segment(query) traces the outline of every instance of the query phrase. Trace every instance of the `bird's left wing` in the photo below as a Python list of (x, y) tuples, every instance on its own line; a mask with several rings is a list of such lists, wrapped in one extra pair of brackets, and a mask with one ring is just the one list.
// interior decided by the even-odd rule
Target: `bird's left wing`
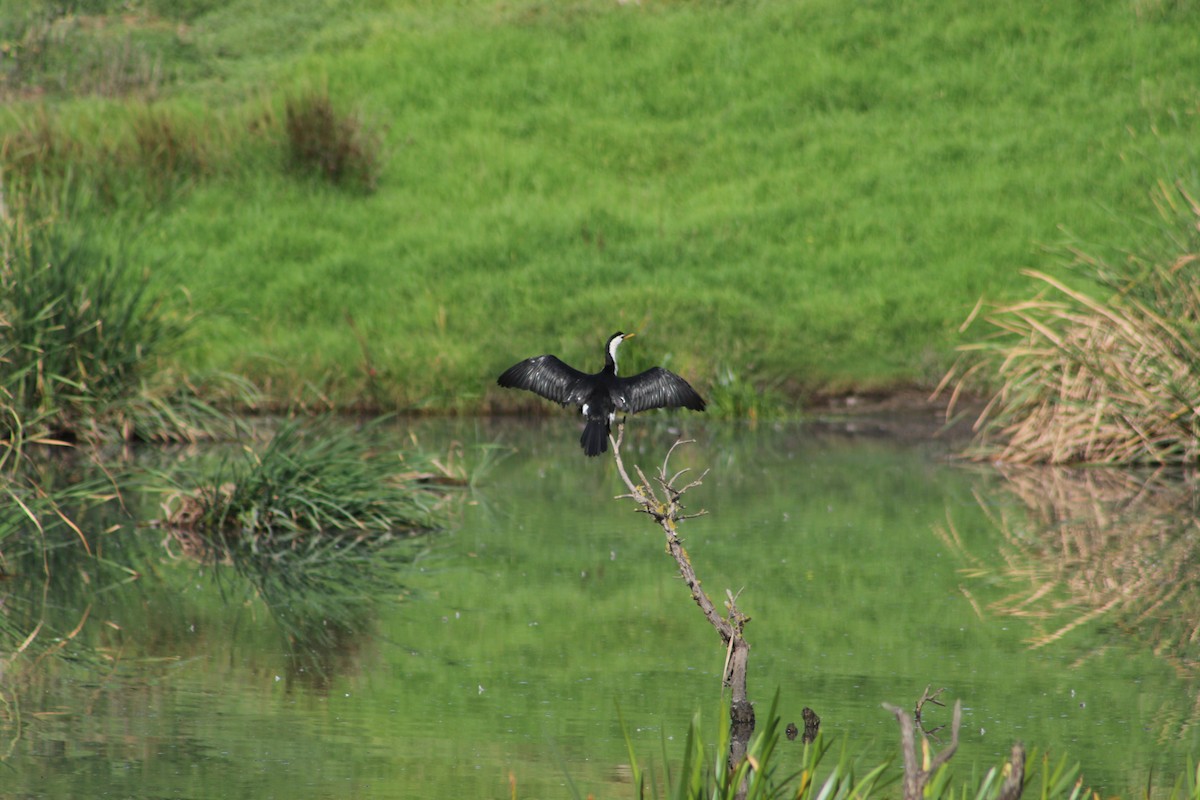
[(702, 412), (706, 406), (705, 402), (685, 379), (662, 367), (655, 367), (628, 378), (619, 379), (630, 414), (654, 408), (683, 407)]
[(572, 403), (581, 404), (586, 400), (586, 393), (583, 388), (587, 375), (571, 367), (553, 355), (543, 355), (527, 359), (514, 365), (501, 374), (497, 382), (501, 387), (525, 389), (565, 406)]

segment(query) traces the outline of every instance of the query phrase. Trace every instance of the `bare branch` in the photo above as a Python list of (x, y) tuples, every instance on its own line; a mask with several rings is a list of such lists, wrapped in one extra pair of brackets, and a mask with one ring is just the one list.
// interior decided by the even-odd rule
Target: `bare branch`
[(944, 727), (944, 724), (928, 730), (924, 725), (922, 715), (924, 707), (928, 702), (940, 707), (945, 707), (945, 704), (938, 699), (945, 690), (945, 687), (940, 688), (932, 693), (930, 693), (931, 685), (927, 685), (924, 690), (921, 697), (917, 701), (914, 707), (914, 719), (916, 724), (926, 736), (932, 736)]
[(1024, 775), (1025, 753), (1022, 743), (1018, 742), (1012, 746), (1007, 774), (997, 800), (1018, 800), (1022, 793), (1024, 784)]
[[(883, 707), (896, 717), (901, 729), (901, 744), (904, 763), (904, 785), (903, 792), (904, 800), (922, 800), (925, 786), (931, 776), (937, 772), (955, 753), (958, 746), (962, 715), (961, 699), (955, 702), (953, 718), (951, 742), (946, 748), (931, 759), (927, 769), (922, 769), (918, 760), (915, 739), (915, 725), (913, 717), (904, 709), (884, 702)], [(933, 699), (923, 695), (924, 702)]]
[(640, 467), (634, 464), (633, 470), (641, 483), (634, 482), (624, 464), (621, 453), (624, 429), (624, 422), (618, 425), (616, 437), (609, 436), (618, 473), (629, 493), (618, 497), (632, 499), (637, 505), (636, 510), (652, 516), (664, 532), (667, 551), (673, 558), (698, 607), (720, 637), (725, 651), (725, 663), (722, 670), (723, 684), (731, 688), (730, 716), (731, 738), (728, 763), (731, 770), (744, 759), (754, 724), (754, 710), (748, 699), (746, 685), (749, 646), (742, 634), (744, 625), (751, 619), (736, 607), (737, 596), (728, 591), (726, 606), (728, 617), (723, 617), (703, 589), (678, 534), (677, 527), (681, 521), (706, 514), (703, 510), (690, 514), (683, 513), (682, 498), (687, 491), (701, 484), (708, 471), (681, 488), (674, 483), (688, 473), (691, 468), (669, 473), (669, 459), (679, 446), (690, 441), (676, 441), (668, 451), (654, 478), (662, 493), (656, 492)]

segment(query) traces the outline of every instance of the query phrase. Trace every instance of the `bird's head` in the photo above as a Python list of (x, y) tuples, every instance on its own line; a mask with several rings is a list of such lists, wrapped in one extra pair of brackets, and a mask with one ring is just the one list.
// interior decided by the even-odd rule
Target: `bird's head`
[(606, 351), (607, 357), (613, 364), (615, 369), (616, 359), (616, 353), (618, 346), (626, 339), (631, 338), (636, 334), (632, 333), (626, 333), (618, 331), (611, 336), (607, 342)]

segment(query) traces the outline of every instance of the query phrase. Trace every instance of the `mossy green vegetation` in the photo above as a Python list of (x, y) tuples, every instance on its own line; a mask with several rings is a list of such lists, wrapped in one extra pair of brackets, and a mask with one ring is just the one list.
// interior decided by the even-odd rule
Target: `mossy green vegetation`
[[(142, 108), (221, 169), (192, 170), (141, 222), (143, 247), (161, 257), (163, 278), (188, 288), (198, 314), (198, 344), (179, 357), (185, 369), (218, 368), (247, 375), (280, 400), (303, 398), (411, 409), (476, 410), (511, 403), (489, 388), (494, 371), (524, 354), (545, 351), (579, 361), (615, 328), (643, 331), (640, 346), (705, 390), (729, 367), (750, 387), (772, 387), (790, 401), (816, 391), (933, 385), (951, 363), (959, 324), (980, 296), (1009, 300), (1025, 290), (1022, 267), (1055, 268), (1040, 248), (1063, 240), (1063, 225), (1084, 241), (1111, 241), (1151, 208), (1147, 194), (1158, 178), (1188, 177), (1196, 170), (1198, 18), (1175, 4), (1157, 2), (933, 4), (576, 2), (346, 3), (197, 2), (180, 6), (148, 1), (118, 14), (114, 3), (76, 8), (48, 23), (77, 37), (123, 36), (161, 67), (152, 90), (134, 81), (110, 91), (80, 77), (96, 66), (44, 56), (5, 67), (3, 89), (11, 101), (0, 126), (11, 138), (40, 118), (57, 141), (129, 141), (130, 109)], [(338, 113), (379, 134), (378, 177), (373, 193), (350, 191), (288, 169), (285, 103), (315, 86), (326, 88)], [(98, 170), (104, 148), (59, 147), (77, 174)], [(16, 9), (3, 22), (10, 42), (35, 29)], [(148, 194), (132, 188), (113, 193), (122, 207)]]

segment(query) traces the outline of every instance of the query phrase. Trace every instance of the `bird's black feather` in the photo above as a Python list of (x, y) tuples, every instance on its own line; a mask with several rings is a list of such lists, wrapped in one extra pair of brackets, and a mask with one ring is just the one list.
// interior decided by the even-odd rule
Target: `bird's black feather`
[(586, 456), (598, 456), (607, 450), (607, 441), (610, 431), (607, 419), (589, 419), (585, 425), (580, 438), (580, 443)]
[(553, 355), (548, 354), (527, 359), (512, 366), (498, 377), (498, 384), (503, 387), (524, 389), (565, 406), (569, 404), (582, 404), (587, 397), (586, 383), (589, 376), (582, 372), (571, 367)]
[(676, 374), (662, 367), (655, 367), (628, 378), (617, 378), (627, 400), (628, 412), (635, 413), (656, 408), (684, 407), (696, 411), (704, 411), (706, 403), (687, 381)]

